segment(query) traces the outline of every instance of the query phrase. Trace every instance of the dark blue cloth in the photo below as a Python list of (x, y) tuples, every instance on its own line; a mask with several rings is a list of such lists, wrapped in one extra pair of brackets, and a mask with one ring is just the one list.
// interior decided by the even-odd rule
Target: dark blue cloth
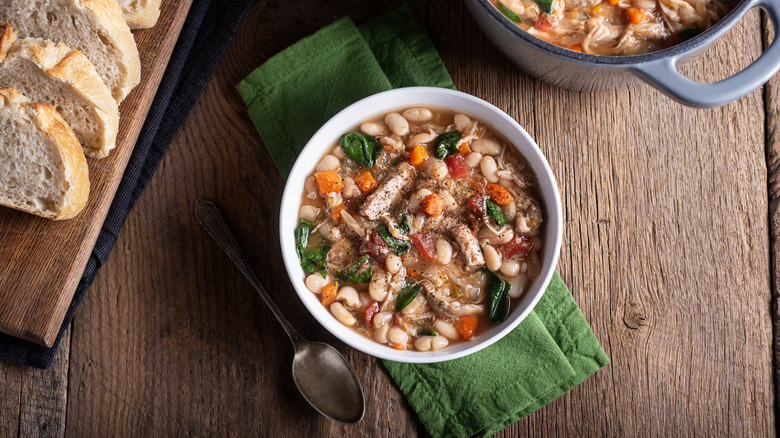
[(171, 142), (208, 82), (225, 50), (237, 31), (243, 16), (257, 0), (194, 0), (134, 150), (98, 238), (53, 347), (48, 348), (0, 334), (0, 355), (24, 365), (45, 369), (50, 367), (62, 337), (98, 271), (106, 260), (131, 210), (156, 169)]

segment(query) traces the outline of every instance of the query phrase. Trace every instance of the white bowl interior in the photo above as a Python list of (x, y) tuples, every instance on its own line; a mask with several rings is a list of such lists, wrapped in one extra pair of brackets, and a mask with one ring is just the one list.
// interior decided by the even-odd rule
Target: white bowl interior
[[(420, 363), (440, 362), (457, 358), (476, 352), (494, 343), (515, 328), (532, 310), (548, 285), (557, 264), (562, 239), (562, 215), (560, 197), (555, 179), (547, 162), (536, 144), (521, 126), (498, 108), (476, 97), (453, 90), (430, 87), (411, 87), (387, 91), (364, 98), (341, 111), (320, 128), (309, 141), (299, 156), (288, 178), (282, 200), (280, 216), (280, 236), (283, 259), (294, 288), (309, 311), (324, 327), (342, 341), (363, 352), (380, 358), (399, 362)], [(519, 301), (513, 300), (514, 308), (505, 322), (490, 329), (469, 342), (463, 342), (435, 352), (399, 351), (365, 337), (338, 322), (320, 301), (319, 296), (309, 291), (304, 282), (306, 276), (299, 263), (295, 249), (294, 233), (299, 221), (298, 216), (305, 180), (323, 155), (336, 146), (341, 135), (354, 129), (362, 122), (393, 111), (415, 106), (426, 106), (456, 110), (485, 123), (510, 141), (528, 161), (537, 176), (545, 212), (545, 244), (542, 256), (542, 271)]]

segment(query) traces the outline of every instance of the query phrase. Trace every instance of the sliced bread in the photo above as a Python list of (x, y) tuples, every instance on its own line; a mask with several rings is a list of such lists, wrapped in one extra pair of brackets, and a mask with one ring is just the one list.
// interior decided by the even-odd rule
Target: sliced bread
[(54, 220), (68, 219), (78, 214), (85, 207), (90, 187), (86, 160), (75, 135), (53, 106), (47, 103), (31, 103), (19, 91), (12, 88), (0, 88), (0, 204), (16, 209)]
[(83, 146), (85, 155), (97, 158), (106, 157), (111, 149), (115, 148), (119, 117), (118, 107), (109, 90), (104, 84), (91, 63), (81, 52), (70, 49), (64, 45), (33, 38), (17, 40), (10, 24), (0, 24), (0, 85), (6, 87), (14, 87), (29, 99), (51, 103), (70, 126)]
[(122, 10), (123, 17), (131, 29), (145, 29), (153, 27), (156, 23), (159, 17), (160, 13), (161, 0), (119, 0), (119, 4)]
[(117, 103), (121, 102), (140, 81), (140, 57), (131, 32), (123, 17), (116, 0), (0, 0), (0, 21), (12, 24), (19, 34), (19, 38), (41, 38), (61, 43), (84, 54), (95, 66), (98, 73), (111, 91)]

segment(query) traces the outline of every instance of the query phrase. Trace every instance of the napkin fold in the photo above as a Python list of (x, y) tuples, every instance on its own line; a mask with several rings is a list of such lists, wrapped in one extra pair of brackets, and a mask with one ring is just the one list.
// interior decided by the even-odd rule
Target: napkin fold
[[(514, 331), (490, 347), (464, 358), (436, 364), (408, 364), (384, 361), (384, 365), (432, 436), (452, 436), (489, 435), (501, 430), (563, 394), (606, 365), (609, 361), (562, 279), (556, 274), (535, 309)], [(320, 126), (341, 109), (362, 98), (392, 88), (421, 85), (454, 88), (452, 81), (424, 28), (407, 5), (357, 27), (346, 17), (301, 40), (270, 59), (245, 78), (237, 87), (248, 108), (249, 114), (282, 175), (287, 176), (300, 150)]]

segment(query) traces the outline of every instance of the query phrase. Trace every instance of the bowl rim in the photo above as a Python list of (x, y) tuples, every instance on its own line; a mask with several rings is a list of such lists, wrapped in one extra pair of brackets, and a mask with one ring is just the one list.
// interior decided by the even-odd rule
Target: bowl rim
[(504, 29), (510, 32), (513, 36), (531, 44), (543, 51), (580, 63), (621, 67), (653, 61), (665, 58), (675, 58), (702, 49), (726, 32), (739, 20), (746, 10), (752, 8), (755, 2), (751, 0), (743, 0), (735, 4), (731, 10), (715, 24), (696, 36), (668, 48), (643, 54), (631, 55), (593, 55), (569, 50), (532, 35), (510, 20), (493, 5), (490, 0), (475, 0), (494, 20), (501, 24)]
[[(434, 87), (407, 87), (382, 92), (368, 96), (348, 106), (332, 117), (316, 131), (299, 154), (286, 181), (280, 209), (279, 235), (284, 265), (294, 289), (309, 313), (328, 331), (344, 343), (366, 354), (390, 361), (409, 363), (431, 363), (452, 360), (475, 353), (495, 343), (516, 328), (531, 312), (543, 295), (556, 269), (560, 253), (563, 230), (562, 205), (556, 179), (545, 157), (532, 137), (513, 119), (497, 107), (472, 95), (449, 89)], [(303, 185), (313, 166), (309, 161), (320, 159), (342, 133), (373, 117), (399, 109), (423, 105), (462, 111), (489, 125), (508, 139), (515, 139), (511, 143), (526, 159), (536, 173), (547, 216), (542, 272), (520, 299), (521, 303), (528, 300), (525, 308), (515, 307), (507, 321), (492, 328), (475, 340), (432, 352), (404, 351), (395, 350), (360, 334), (336, 320), (327, 308), (322, 305), (317, 295), (307, 289), (304, 282), (306, 275), (300, 266), (295, 249), (293, 234), (297, 227)], [(483, 113), (495, 118), (496, 122), (487, 121), (477, 113)], [(513, 131), (508, 136), (507, 129)], [(504, 130), (498, 129), (498, 123)]]

